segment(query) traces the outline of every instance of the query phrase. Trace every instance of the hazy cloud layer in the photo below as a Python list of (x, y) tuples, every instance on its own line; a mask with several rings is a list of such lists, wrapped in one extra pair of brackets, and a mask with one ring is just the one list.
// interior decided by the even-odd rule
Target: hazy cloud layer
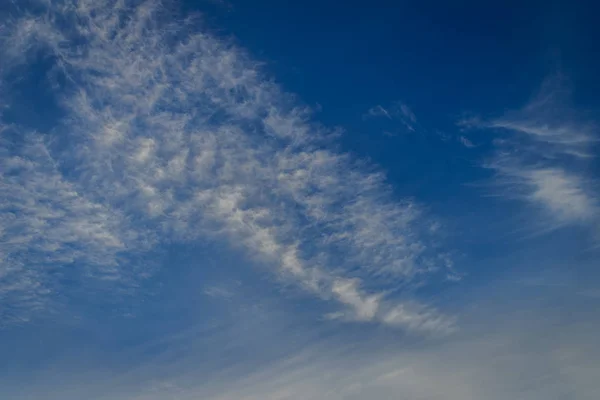
[[(79, 363), (68, 358), (39, 376), (37, 384), (17, 392), (7, 381), (7, 391), (18, 399), (43, 395), (47, 398), (69, 400), (78, 398), (127, 400), (132, 399), (160, 400), (166, 397), (184, 400), (201, 398), (213, 400), (222, 399), (360, 399), (419, 398), (439, 400), (502, 400), (508, 398), (539, 400), (559, 400), (565, 398), (593, 400), (600, 394), (596, 379), (599, 370), (595, 334), (598, 322), (584, 317), (593, 315), (593, 306), (580, 308), (576, 316), (570, 317), (557, 308), (522, 300), (506, 300), (504, 290), (500, 297), (491, 296), (499, 306), (486, 305), (485, 310), (494, 314), (469, 319), (470, 330), (440, 341), (411, 343), (394, 336), (371, 332), (364, 338), (327, 339), (290, 325), (289, 314), (278, 314), (268, 307), (256, 318), (260, 321), (244, 325), (243, 331), (237, 326), (211, 334), (209, 330), (193, 329), (177, 333), (127, 352), (125, 365), (112, 365), (98, 356), (93, 357), (95, 367), (72, 371), (70, 365)], [(230, 365), (222, 354), (233, 349), (252, 354), (251, 359), (240, 358)], [(269, 325), (266, 341), (257, 343), (238, 339), (239, 335), (255, 338), (264, 335), (263, 324)], [(264, 359), (257, 355), (282, 345), (288, 350)], [(150, 361), (130, 362), (151, 349), (156, 349)], [(66, 372), (53, 377), (53, 369)], [(220, 349), (213, 353), (205, 347)], [(238, 338), (235, 344), (231, 342), (231, 337)]]

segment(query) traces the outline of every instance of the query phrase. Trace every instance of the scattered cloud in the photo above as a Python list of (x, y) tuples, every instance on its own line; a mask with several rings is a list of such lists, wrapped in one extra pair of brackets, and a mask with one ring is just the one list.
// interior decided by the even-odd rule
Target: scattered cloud
[[(92, 275), (122, 280), (123, 268), (118, 255), (173, 242), (191, 244), (204, 237), (216, 237), (245, 250), (250, 257), (270, 267), (280, 280), (293, 283), (315, 297), (341, 305), (349, 319), (377, 322), (410, 330), (447, 331), (453, 322), (426, 306), (400, 304), (391, 294), (426, 272), (438, 270), (436, 248), (428, 244), (428, 218), (414, 201), (396, 198), (380, 172), (328, 147), (329, 133), (311, 122), (309, 112), (262, 75), (257, 64), (239, 49), (223, 40), (193, 29), (194, 21), (171, 21), (159, 1), (67, 1), (46, 1), (38, 14), (12, 20), (7, 29), (22, 48), (44, 53), (55, 62), (54, 72), (68, 78), (59, 95), (66, 118), (53, 129), (61, 139), (45, 146), (44, 165), (38, 165), (42, 156), (35, 156), (31, 168), (3, 169), (2, 182), (6, 187), (1, 229), (23, 238), (18, 246), (7, 247), (5, 258), (20, 258), (26, 271), (32, 271), (31, 285), (45, 287), (49, 283), (29, 250), (39, 237), (51, 238), (44, 262), (63, 272), (67, 262), (81, 261)], [(3, 69), (24, 68), (30, 56), (3, 42)], [(18, 211), (30, 216), (26, 223), (6, 223), (17, 217), (14, 208), (32, 199), (45, 207)], [(410, 123), (417, 122), (412, 111), (399, 104), (394, 112)], [(4, 151), (6, 160), (20, 159), (9, 140)], [(25, 153), (40, 145), (24, 144)], [(42, 135), (30, 132), (36, 143)]]

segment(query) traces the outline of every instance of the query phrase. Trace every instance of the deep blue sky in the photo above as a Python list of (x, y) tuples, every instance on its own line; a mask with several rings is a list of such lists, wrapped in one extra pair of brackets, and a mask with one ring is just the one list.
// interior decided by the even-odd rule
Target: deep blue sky
[[(411, 2), (346, 2), (343, 7), (336, 1), (311, 1), (289, 4), (276, 1), (233, 2), (214, 13), (208, 13), (207, 20), (226, 33), (232, 33), (241, 44), (268, 63), (284, 86), (310, 104), (319, 103), (338, 121), (347, 120), (349, 115), (359, 114), (374, 102), (385, 103), (398, 100), (399, 94), (416, 107), (452, 115), (470, 108), (485, 112), (494, 112), (512, 102), (526, 99), (544, 76), (557, 68), (590, 86), (589, 95), (596, 83), (590, 81), (600, 61), (593, 51), (600, 30), (595, 22), (593, 2), (527, 1), (480, 2), (476, 1), (442, 2), (437, 1)], [(203, 9), (203, 3), (188, 2), (191, 9)]]

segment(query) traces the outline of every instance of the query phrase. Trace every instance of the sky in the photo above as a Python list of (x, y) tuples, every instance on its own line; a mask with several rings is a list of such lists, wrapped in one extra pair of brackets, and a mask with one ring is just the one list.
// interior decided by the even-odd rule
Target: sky
[(598, 6), (590, 2), (371, 1), (111, 0), (7, 0), (0, 3), (0, 395), (3, 399), (96, 400), (308, 400), (313, 399), (388, 400), (600, 399), (600, 351), (596, 345), (600, 320), (600, 80)]

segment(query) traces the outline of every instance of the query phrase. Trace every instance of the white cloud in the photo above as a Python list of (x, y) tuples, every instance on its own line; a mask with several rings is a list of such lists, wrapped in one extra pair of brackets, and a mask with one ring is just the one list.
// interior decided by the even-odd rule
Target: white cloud
[[(88, 227), (89, 240), (112, 256), (100, 257), (103, 270), (115, 264), (113, 252), (139, 247), (137, 236), (155, 231), (160, 240), (190, 243), (205, 235), (227, 238), (231, 244), (245, 249), (251, 257), (273, 267), (276, 275), (299, 286), (323, 300), (336, 300), (352, 314), (352, 319), (373, 320), (410, 329), (446, 329), (450, 324), (432, 309), (416, 317), (434, 322), (412, 324), (390, 312), (404, 306), (383, 293), (410, 283), (415, 275), (437, 269), (435, 250), (427, 245), (425, 230), (430, 224), (413, 201), (396, 199), (382, 176), (347, 155), (327, 149), (328, 133), (310, 122), (310, 113), (261, 75), (256, 63), (225, 41), (191, 29), (195, 22), (169, 22), (158, 1), (80, 1), (76, 2), (50, 1), (45, 12), (27, 22), (26, 36), (18, 28), (13, 32), (23, 46), (51, 52), (58, 60), (56, 69), (70, 78), (60, 95), (67, 117), (58, 129), (71, 153), (54, 150), (51, 156), (71, 166), (67, 177), (53, 170), (88, 208), (99, 207), (110, 222), (102, 222), (94, 232), (89, 225), (98, 225), (87, 212), (77, 216), (78, 223)], [(417, 120), (407, 107), (398, 108), (409, 122)], [(65, 200), (53, 192), (48, 198), (53, 207)], [(28, 59), (7, 51), (11, 58), (7, 65)], [(39, 194), (41, 188), (31, 187), (32, 194), (19, 195), (15, 201)], [(44, 168), (39, 179), (44, 182), (50, 173)], [(24, 232), (29, 241), (35, 236), (29, 231)]]
[(576, 176), (567, 176), (564, 171), (558, 169), (539, 169), (527, 171), (526, 178), (534, 188), (530, 196), (532, 201), (537, 201), (549, 208), (549, 211), (559, 218), (566, 220), (577, 220), (584, 221), (588, 218), (593, 217), (597, 212), (597, 207), (593, 199), (586, 191), (586, 186), (584, 182)]
[[(118, 257), (123, 251), (132, 252), (147, 244), (147, 240), (131, 229), (125, 217), (117, 211), (88, 199), (60, 174), (56, 161), (50, 155), (46, 146), (40, 137), (25, 135), (20, 153), (11, 152), (4, 146), (0, 147), (0, 260), (0, 300), (3, 304), (0, 323), (10, 320), (28, 320), (30, 312), (45, 308), (55, 291), (60, 290), (56, 281), (78, 275), (105, 280), (118, 280), (122, 282), (132, 279), (135, 270), (134, 265), (123, 266)], [(76, 263), (82, 263), (77, 273), (68, 272)]]
[(570, 174), (561, 168), (532, 165), (525, 166), (516, 164), (514, 159), (503, 160), (499, 159), (489, 166), (500, 173), (499, 183), (510, 190), (506, 195), (516, 199), (524, 199), (541, 207), (545, 213), (559, 224), (580, 223), (586, 224), (598, 216), (598, 205), (591, 190), (592, 185), (584, 180), (580, 175)]
[(497, 151), (495, 157), (485, 165), (497, 172), (497, 182), (507, 197), (524, 200), (545, 212), (538, 221), (543, 230), (570, 225), (588, 226), (593, 230), (600, 220), (600, 208), (598, 203), (597, 184), (586, 175), (587, 164), (592, 157), (599, 138), (596, 124), (587, 120), (584, 115), (577, 114), (567, 103), (568, 87), (563, 77), (556, 75), (547, 79), (540, 90), (529, 103), (519, 110), (508, 112), (503, 116), (487, 122), (473, 119), (466, 126), (500, 130), (509, 133), (507, 137), (494, 141)]
[(374, 295), (366, 296), (358, 291), (356, 280), (338, 279), (332, 284), (332, 291), (337, 298), (343, 303), (348, 305), (353, 308), (356, 319), (370, 321), (376, 316), (379, 306), (381, 295)]

